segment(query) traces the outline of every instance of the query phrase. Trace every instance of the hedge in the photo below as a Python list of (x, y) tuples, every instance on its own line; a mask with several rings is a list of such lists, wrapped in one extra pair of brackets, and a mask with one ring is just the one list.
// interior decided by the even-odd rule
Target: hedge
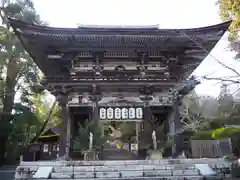
[(200, 131), (196, 132), (193, 136), (192, 135), (190, 139), (193, 140), (212, 140), (213, 139), (212, 136), (212, 131)]
[(233, 138), (231, 137), (240, 135), (240, 128), (233, 127), (229, 127), (227, 128), (220, 128), (213, 131), (212, 136), (213, 138), (217, 140), (220, 139)]
[(226, 128), (219, 128), (214, 130), (204, 131), (200, 131), (195, 133), (190, 139), (193, 140), (217, 140), (230, 138), (238, 136), (240, 137), (240, 128), (233, 127), (230, 127)]

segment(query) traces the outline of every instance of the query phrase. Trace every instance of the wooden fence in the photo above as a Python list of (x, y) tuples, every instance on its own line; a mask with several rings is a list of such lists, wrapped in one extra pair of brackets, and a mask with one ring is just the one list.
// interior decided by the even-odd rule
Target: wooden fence
[(226, 139), (222, 140), (191, 140), (191, 153), (193, 158), (203, 158), (205, 157), (210, 158), (214, 158), (226, 156), (232, 155), (232, 150), (231, 139)]

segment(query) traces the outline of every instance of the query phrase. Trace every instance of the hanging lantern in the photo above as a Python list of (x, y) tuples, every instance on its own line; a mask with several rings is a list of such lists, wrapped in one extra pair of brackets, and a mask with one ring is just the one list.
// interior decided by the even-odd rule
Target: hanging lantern
[(113, 109), (112, 108), (108, 108), (107, 111), (107, 119), (113, 119)]
[(100, 114), (99, 112), (100, 118), (101, 119), (106, 119), (106, 109), (104, 108), (100, 108)]
[(115, 115), (115, 119), (121, 119), (121, 109), (120, 108), (116, 108), (114, 113)]
[(129, 118), (131, 119), (135, 119), (135, 108), (129, 108)]
[(138, 119), (142, 119), (143, 117), (143, 112), (142, 108), (136, 108), (136, 118)]
[(99, 112), (100, 119), (106, 119), (106, 109), (105, 108), (101, 108)]
[(128, 109), (126, 108), (122, 108), (121, 112), (122, 110), (122, 119), (128, 119)]

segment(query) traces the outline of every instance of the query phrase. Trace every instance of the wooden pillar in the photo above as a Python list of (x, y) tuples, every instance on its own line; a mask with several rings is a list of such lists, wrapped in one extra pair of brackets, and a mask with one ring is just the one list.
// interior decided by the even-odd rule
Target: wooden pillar
[(104, 137), (105, 136), (105, 132), (104, 123), (102, 121), (100, 125), (101, 125), (101, 136)]
[(183, 148), (183, 144), (181, 136), (181, 127), (180, 114), (179, 110), (178, 103), (174, 103), (173, 107), (172, 108), (169, 113), (168, 119), (169, 127), (169, 131), (172, 137), (172, 143), (173, 141), (172, 150), (172, 157), (175, 158), (182, 152)]
[(66, 160), (69, 160), (70, 158), (71, 140), (71, 119), (69, 115), (69, 108), (67, 105), (67, 124), (66, 122), (67, 126), (66, 139), (66, 147), (65, 156)]
[(139, 151), (139, 139), (140, 127), (140, 123), (142, 122), (135, 121), (136, 125), (136, 139), (137, 149), (137, 153), (136, 151), (137, 155)]
[(62, 95), (60, 95), (58, 99), (60, 108), (60, 115), (62, 120), (62, 124), (60, 133), (59, 146), (59, 157), (65, 159), (63, 160), (68, 160), (69, 158), (70, 148), (71, 130), (71, 123), (69, 115), (69, 110), (67, 106), (68, 98), (68, 96), (64, 94)]

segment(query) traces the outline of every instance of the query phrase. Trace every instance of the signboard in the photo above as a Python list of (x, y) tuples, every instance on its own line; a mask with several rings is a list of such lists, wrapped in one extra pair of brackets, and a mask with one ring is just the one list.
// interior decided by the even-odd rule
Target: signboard
[(131, 151), (138, 151), (138, 144), (136, 143), (132, 143), (131, 146)]
[(134, 121), (142, 120), (143, 118), (143, 108), (141, 107), (100, 107), (99, 110), (99, 116), (100, 120), (115, 121), (121, 120)]

